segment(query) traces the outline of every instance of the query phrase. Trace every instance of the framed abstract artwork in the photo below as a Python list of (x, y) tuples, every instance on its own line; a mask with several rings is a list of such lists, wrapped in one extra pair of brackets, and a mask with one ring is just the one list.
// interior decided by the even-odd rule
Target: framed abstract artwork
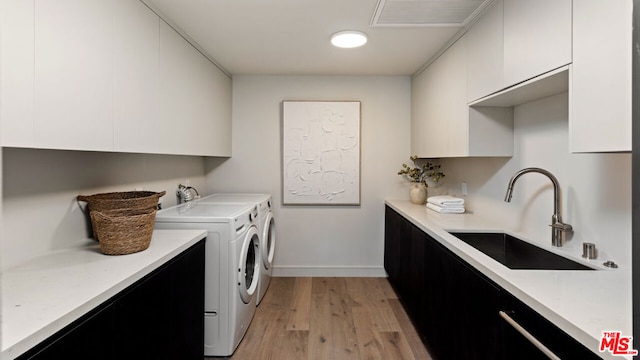
[(357, 101), (282, 101), (282, 192), (284, 205), (360, 205), (360, 115), (361, 103)]

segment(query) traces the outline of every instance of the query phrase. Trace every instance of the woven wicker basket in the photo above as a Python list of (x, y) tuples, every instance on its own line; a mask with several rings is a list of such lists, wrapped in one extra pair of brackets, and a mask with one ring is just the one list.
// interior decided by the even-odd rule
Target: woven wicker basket
[(95, 211), (91, 211), (90, 214), (94, 226), (94, 230), (100, 240), (100, 248), (103, 253), (109, 255), (124, 255), (142, 251), (148, 248), (150, 244), (154, 227), (157, 207), (153, 207), (146, 209), (134, 209)]
[[(165, 195), (166, 191), (157, 192), (147, 191), (133, 191), (129, 192), (117, 192), (103, 193), (86, 196), (82, 195), (77, 195), (77, 201), (87, 202), (87, 207), (89, 211), (102, 211), (123, 209), (134, 210), (143, 210), (151, 208), (157, 208), (158, 202), (160, 197)], [(94, 239), (99, 241), (99, 235), (96, 231), (96, 224), (91, 216), (91, 221)]]
[(157, 206), (159, 197), (166, 195), (166, 191), (159, 192), (145, 191), (132, 191), (128, 192), (116, 192), (96, 194), (87, 196), (81, 195), (77, 196), (77, 200), (87, 202), (90, 211), (96, 210), (101, 211), (105, 210), (128, 209), (146, 209)]

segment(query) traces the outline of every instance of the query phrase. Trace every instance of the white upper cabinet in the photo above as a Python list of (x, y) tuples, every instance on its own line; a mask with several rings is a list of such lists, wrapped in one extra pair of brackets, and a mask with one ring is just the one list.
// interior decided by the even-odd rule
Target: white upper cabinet
[(113, 2), (108, 0), (35, 0), (35, 97), (34, 101), (35, 119), (35, 146), (42, 148), (87, 150), (113, 150), (113, 57), (114, 53), (113, 38)]
[[(632, 99), (631, 93), (632, 65), (632, 0), (497, 0), (481, 16), (465, 35), (412, 81), (412, 153), (424, 157), (485, 156), (511, 156), (513, 152), (513, 107), (548, 96), (569, 91), (569, 143), (571, 152), (612, 152), (631, 151)], [(464, 103), (459, 99), (463, 94), (466, 98)], [(466, 44), (467, 52), (459, 50)], [(466, 85), (461, 79), (466, 76)]]
[(468, 107), (467, 102), (467, 48), (468, 38), (464, 35), (423, 72), (412, 80), (411, 153), (423, 158), (481, 156), (513, 156), (513, 109), (509, 107)]
[(161, 107), (159, 131), (160, 138), (168, 140), (164, 145), (171, 153), (219, 156), (231, 156), (231, 125), (229, 120), (231, 115), (231, 80), (219, 70), (176, 32), (165, 23), (161, 21), (160, 32), (160, 103)]
[(469, 140), (468, 112), (466, 107), (467, 99), (467, 36), (461, 38), (449, 48), (447, 52), (441, 56), (441, 68), (439, 72), (439, 89), (437, 89), (440, 94), (442, 107), (441, 119), (446, 123), (447, 131), (440, 136), (446, 136), (448, 142), (446, 154), (451, 157), (468, 155), (468, 138)]
[(632, 147), (631, 135), (632, 119), (631, 91), (632, 85), (632, 0), (581, 0), (573, 2), (573, 56), (569, 131), (571, 152), (604, 152), (631, 151)]
[(34, 146), (34, 115), (33, 111), (34, 91), (33, 87), (34, 83), (34, 0), (0, 0), (0, 129), (0, 142), (1, 146), (30, 147)]
[(139, 1), (123, 0), (114, 0), (115, 11), (114, 22), (115, 51), (114, 56), (114, 150), (124, 152), (162, 153), (166, 140), (172, 139), (160, 139), (157, 135), (157, 130), (159, 119), (159, 98), (158, 94), (159, 82), (159, 34), (160, 18)]
[(468, 75), (468, 89), (467, 91), (468, 103), (500, 90), (504, 87), (503, 70), (503, 0), (496, 0), (494, 4), (482, 14), (478, 20), (467, 33), (468, 65), (467, 63)]
[(0, 0), (0, 93), (2, 104), (0, 115), (2, 130), (0, 137), (1, 146), (75, 150), (128, 152), (218, 156), (231, 156), (231, 80), (188, 42), (162, 21), (139, 0)]
[(571, 46), (572, 39), (571, 34), (572, 0), (504, 0), (504, 87), (508, 87), (568, 64), (572, 61)]
[(442, 71), (447, 67), (442, 56), (420, 74), (413, 79), (411, 92), (412, 96), (411, 104), (412, 108), (411, 117), (411, 153), (420, 157), (446, 157), (448, 153), (448, 124), (445, 118), (447, 111), (447, 100), (441, 91), (441, 86), (447, 81)]
[(201, 64), (203, 77), (199, 82), (199, 88), (198, 95), (195, 100), (196, 104), (203, 109), (202, 116), (198, 122), (201, 129), (200, 134), (194, 138), (202, 144), (201, 154), (213, 156), (232, 156), (232, 125), (231, 121), (232, 113), (232, 82), (230, 78), (210, 62), (201, 56), (199, 62)]

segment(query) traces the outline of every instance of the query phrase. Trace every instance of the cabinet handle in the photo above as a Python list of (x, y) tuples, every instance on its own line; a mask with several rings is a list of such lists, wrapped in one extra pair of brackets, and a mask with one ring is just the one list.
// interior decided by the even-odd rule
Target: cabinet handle
[(528, 340), (542, 352), (548, 357), (555, 360), (561, 360), (561, 358), (556, 355), (536, 338), (525, 329), (506, 313), (503, 311), (499, 311), (499, 315), (510, 325)]

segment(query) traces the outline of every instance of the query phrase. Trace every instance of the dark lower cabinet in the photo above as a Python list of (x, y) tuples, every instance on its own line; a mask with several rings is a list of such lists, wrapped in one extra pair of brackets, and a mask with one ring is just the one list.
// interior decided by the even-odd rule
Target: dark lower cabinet
[(446, 283), (444, 287), (444, 304), (446, 311), (451, 316), (444, 316), (443, 322), (453, 336), (448, 338), (447, 348), (442, 349), (440, 358), (459, 359), (497, 359), (499, 355), (499, 345), (500, 337), (497, 314), (500, 300), (500, 289), (491, 282), (485, 280), (473, 269), (447, 251), (442, 256), (447, 258), (445, 262), (447, 267), (443, 278)]
[(384, 265), (390, 281), (425, 345), (436, 360), (456, 359), (482, 360), (493, 359), (549, 359), (499, 315), (500, 310), (509, 314), (525, 328), (532, 328), (531, 332), (563, 359), (598, 359), (599, 357), (482, 274), (430, 236), (388, 206), (385, 215), (385, 248)]
[(204, 345), (204, 239), (81, 318), (63, 329), (21, 356), (17, 359), (83, 359), (113, 360), (130, 359), (194, 359), (202, 360)]
[(87, 359), (108, 360), (116, 358), (113, 347), (105, 344), (105, 340), (109, 339), (112, 335), (114, 315), (112, 304), (107, 304), (95, 310), (48, 339), (42, 343), (16, 359)]
[[(505, 292), (502, 297), (502, 309), (513, 321), (541, 343), (560, 359), (600, 359), (601, 358), (539, 314), (509, 293)], [(507, 321), (502, 318), (501, 327), (503, 341), (502, 352), (502, 359), (545, 360), (550, 359), (521, 333)]]
[[(452, 254), (439, 243), (391, 209), (387, 207), (385, 225), (385, 268), (392, 284), (425, 344), (436, 359), (497, 359), (497, 320), (494, 315), (498, 312), (499, 300), (499, 289), (489, 282), (481, 280), (475, 272)], [(492, 321), (492, 331), (485, 330)]]

